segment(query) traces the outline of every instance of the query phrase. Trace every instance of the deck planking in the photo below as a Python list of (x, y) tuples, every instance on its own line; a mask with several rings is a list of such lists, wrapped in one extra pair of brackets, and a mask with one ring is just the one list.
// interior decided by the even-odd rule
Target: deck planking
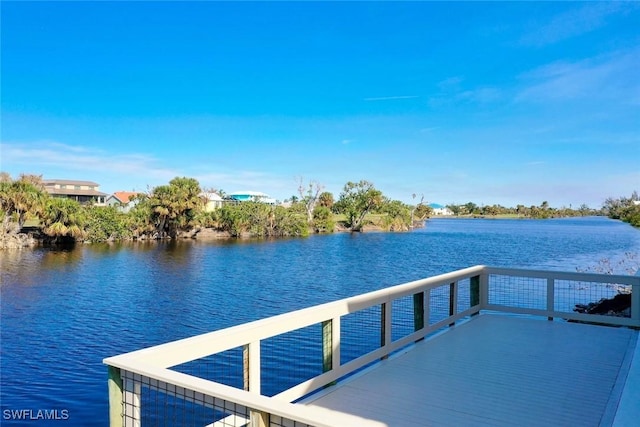
[(616, 328), (500, 315), (482, 314), (429, 340), (418, 343), (409, 351), (379, 363), (375, 367), (305, 400), (304, 404), (343, 412), (386, 423), (389, 427), (421, 426), (598, 426), (613, 424), (611, 405), (617, 406), (620, 396), (614, 392), (626, 378), (625, 359), (634, 350), (638, 332), (625, 328)]

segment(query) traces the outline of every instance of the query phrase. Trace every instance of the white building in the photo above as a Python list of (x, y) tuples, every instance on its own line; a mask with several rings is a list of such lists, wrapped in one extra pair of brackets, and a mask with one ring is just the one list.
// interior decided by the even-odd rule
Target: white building
[(240, 192), (235, 192), (228, 195), (231, 199), (239, 201), (255, 201), (263, 203), (270, 204), (274, 205), (277, 201), (268, 195), (264, 193), (255, 191), (238, 191)]
[(436, 216), (449, 216), (453, 215), (453, 212), (448, 208), (442, 205), (434, 203), (428, 205), (433, 209), (433, 215)]

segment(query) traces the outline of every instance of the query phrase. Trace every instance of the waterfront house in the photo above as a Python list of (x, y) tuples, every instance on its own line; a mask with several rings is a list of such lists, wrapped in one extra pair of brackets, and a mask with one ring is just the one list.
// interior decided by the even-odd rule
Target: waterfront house
[(107, 194), (99, 191), (99, 184), (91, 181), (65, 180), (55, 179), (50, 180), (43, 180), (44, 190), (53, 197), (68, 198), (76, 201), (82, 204), (92, 204), (98, 206), (104, 206)]
[(268, 195), (264, 193), (256, 191), (237, 191), (239, 192), (230, 193), (228, 196), (232, 199), (238, 201), (254, 201), (268, 204), (275, 205), (276, 200), (272, 198)]
[(450, 209), (445, 206), (439, 204), (433, 203), (429, 204), (429, 205), (433, 210), (433, 215), (438, 216), (449, 216), (453, 215), (453, 213)]
[(131, 199), (138, 194), (140, 194), (136, 192), (132, 192), (120, 191), (112, 194), (107, 197), (105, 204), (108, 206), (115, 206), (122, 212), (128, 212), (136, 203), (136, 201)]
[(214, 192), (204, 192), (199, 195), (205, 201), (205, 212), (211, 212), (223, 206), (224, 201), (222, 197), (218, 194)]

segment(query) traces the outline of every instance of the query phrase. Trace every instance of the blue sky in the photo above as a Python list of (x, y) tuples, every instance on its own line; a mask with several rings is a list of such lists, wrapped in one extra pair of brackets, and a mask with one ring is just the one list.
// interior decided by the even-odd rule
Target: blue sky
[(233, 191), (257, 189), (281, 200), (296, 194), (299, 179), (317, 181), (337, 197), (346, 182), (367, 179), (391, 198), (411, 202), (413, 193), (429, 202), (528, 205), (547, 201), (555, 207), (584, 204), (598, 208), (607, 197), (629, 196), (640, 184), (640, 3), (610, 2), (470, 2), (373, 2), (258, 2), (135, 2), (1, 2), (1, 124), (0, 169), (15, 176), (21, 173), (42, 174), (44, 178), (80, 179), (98, 182), (103, 192), (145, 190), (179, 176), (197, 177), (203, 187)]

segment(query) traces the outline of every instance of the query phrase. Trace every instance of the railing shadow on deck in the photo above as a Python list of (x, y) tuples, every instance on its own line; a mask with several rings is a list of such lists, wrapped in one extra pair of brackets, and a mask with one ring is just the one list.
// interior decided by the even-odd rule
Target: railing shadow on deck
[[(459, 270), (185, 339), (105, 359), (109, 371), (110, 421), (112, 426), (165, 425), (224, 426), (381, 426), (385, 424), (323, 409), (291, 403), (331, 385), (464, 319), (472, 317), (483, 311), (491, 311), (619, 326), (640, 327), (640, 276), (624, 276), (499, 268), (482, 265)], [(622, 289), (628, 291), (632, 289), (630, 317), (601, 316), (573, 312), (574, 304), (584, 304), (613, 296)]]

